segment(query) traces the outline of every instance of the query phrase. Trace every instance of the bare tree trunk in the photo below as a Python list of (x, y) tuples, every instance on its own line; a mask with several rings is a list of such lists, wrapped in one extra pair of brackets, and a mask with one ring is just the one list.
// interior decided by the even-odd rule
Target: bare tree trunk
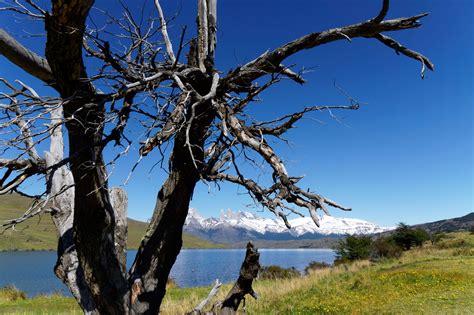
[(127, 256), (127, 241), (128, 233), (127, 218), (128, 198), (126, 192), (122, 189), (117, 187), (113, 187), (110, 192), (110, 196), (112, 207), (114, 211), (115, 221), (115, 229), (114, 233), (116, 252), (119, 263), (123, 274), (125, 274), (127, 270), (126, 262)]
[(182, 141), (176, 141), (172, 159), (173, 165), (168, 178), (158, 193), (156, 205), (150, 225), (142, 242), (130, 272), (130, 280), (133, 284), (131, 300), (131, 314), (157, 314), (166, 291), (166, 284), (169, 274), (182, 246), (182, 231), (185, 219), (188, 213), (189, 205), (194, 189), (199, 177), (190, 157), (187, 149)]
[(217, 293), (221, 285), (221, 284), (217, 279), (214, 286), (206, 299), (201, 302), (195, 309), (187, 313), (187, 315), (213, 315), (217, 314), (224, 315), (232, 315), (236, 313), (242, 300), (245, 300), (245, 295), (250, 294), (253, 298), (257, 299), (258, 297), (257, 293), (253, 290), (252, 285), (253, 281), (258, 275), (260, 268), (258, 251), (250, 241), (247, 245), (245, 257), (240, 270), (239, 276), (236, 282), (229, 292), (225, 299), (221, 302), (215, 303), (210, 311), (203, 311), (206, 305), (210, 303), (212, 299)]
[[(198, 98), (193, 97), (182, 105), (187, 107), (185, 125), (176, 135), (172, 154), (170, 158), (170, 170), (169, 175), (158, 194), (153, 216), (129, 273), (129, 281), (132, 286), (130, 301), (130, 313), (135, 314), (157, 314), (166, 292), (166, 284), (171, 270), (182, 247), (182, 233), (190, 202), (196, 185), (200, 177), (199, 170), (203, 167), (204, 155), (204, 142), (209, 128), (216, 114), (209, 100), (202, 101), (202, 96)], [(204, 73), (188, 81), (196, 92), (202, 95), (206, 95), (212, 91), (215, 77)], [(190, 49), (188, 57), (188, 65), (194, 65), (199, 50), (198, 46)], [(187, 99), (188, 92), (183, 91), (182, 99)]]
[[(53, 196), (52, 205), (52, 218), (57, 230), (58, 236), (58, 259), (54, 269), (56, 275), (66, 284), (77, 301), (86, 314), (97, 313), (94, 301), (93, 301), (84, 278), (84, 274), (79, 264), (73, 236), (74, 198), (74, 180), (72, 175), (66, 166), (62, 166), (56, 169), (53, 168), (47, 176), (50, 196)], [(50, 151), (45, 153), (46, 167), (51, 167), (58, 163), (63, 159), (64, 151), (63, 136), (61, 127), (57, 127), (52, 130), (51, 135), (51, 140)], [(58, 107), (51, 111), (51, 119), (53, 124), (57, 120), (61, 121), (63, 118), (62, 107)]]
[(258, 296), (252, 287), (253, 280), (257, 277), (260, 267), (259, 260), (259, 255), (258, 251), (250, 241), (247, 245), (246, 256), (240, 270), (240, 274), (238, 279), (224, 300), (219, 314), (224, 315), (235, 314), (241, 302), (244, 298), (246, 294), (249, 294), (256, 299)]
[[(85, 280), (83, 270), (79, 263), (73, 235), (73, 227), (75, 192), (73, 175), (65, 165), (56, 169), (54, 167), (48, 175), (49, 194), (53, 197), (52, 214), (52, 218), (57, 230), (59, 238), (58, 245), (58, 260), (55, 267), (55, 273), (68, 287), (86, 314), (99, 314)], [(127, 226), (126, 216), (127, 204), (127, 197), (124, 191), (119, 188), (113, 188), (110, 193), (110, 197), (117, 220), (115, 227), (115, 242), (117, 255), (119, 259), (120, 264), (123, 274), (126, 270), (126, 248)], [(63, 158), (64, 147), (61, 127), (52, 129), (50, 152), (45, 153), (46, 164), (49, 168), (60, 162)], [(52, 121), (63, 119), (62, 107), (58, 107), (51, 112), (51, 117)]]
[[(101, 141), (102, 130), (95, 130), (101, 128), (103, 116), (101, 104), (86, 104), (80, 106), (91, 106), (92, 109), (75, 115), (76, 119), (67, 123), (69, 138), (69, 152), (74, 158), (71, 163), (71, 170), (74, 176), (75, 186), (74, 238), (80, 262), (91, 293), (100, 312), (106, 314), (126, 314), (128, 307), (127, 296), (128, 287), (124, 273), (123, 259), (119, 258), (116, 252), (115, 241), (115, 214), (111, 202), (108, 189), (104, 164), (101, 150), (92, 146)], [(67, 112), (65, 117), (70, 117), (74, 113)], [(92, 121), (91, 116), (97, 118)]]
[(85, 23), (89, 10), (93, 4), (93, 0), (73, 1), (66, 3), (54, 0), (52, 4), (52, 14), (46, 16), (45, 22), (48, 35), (46, 45), (46, 57), (55, 79), (54, 85), (63, 99), (64, 116), (67, 120), (66, 127), (68, 131), (69, 143), (70, 168), (74, 179), (75, 188), (73, 234), (80, 265), (83, 271), (85, 280), (97, 308), (101, 314), (126, 314), (128, 309), (127, 295), (128, 285), (115, 246), (115, 214), (110, 201), (105, 167), (102, 155), (102, 142), (104, 123), (104, 103), (96, 93), (94, 88), (89, 80), (84, 80), (87, 76), (82, 57), (82, 48)]

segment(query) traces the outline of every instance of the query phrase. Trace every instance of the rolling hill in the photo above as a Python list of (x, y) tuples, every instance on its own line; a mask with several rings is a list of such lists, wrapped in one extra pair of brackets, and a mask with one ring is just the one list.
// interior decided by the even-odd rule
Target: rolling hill
[(417, 228), (421, 228), (429, 232), (452, 232), (472, 229), (474, 226), (474, 211), (464, 216), (460, 217), (442, 220), (426, 223), (414, 225), (413, 227)]
[[(49, 215), (47, 214), (33, 218), (16, 226), (14, 230), (10, 229), (0, 234), (0, 251), (11, 250), (56, 250), (57, 239), (54, 225)], [(28, 207), (32, 199), (13, 194), (14, 195), (0, 195), (0, 222), (5, 220), (19, 217)], [(147, 225), (145, 222), (130, 219), (128, 220), (129, 234), (129, 242), (128, 247), (135, 250), (139, 244)], [(222, 248), (224, 245), (212, 243), (191, 235), (184, 233), (183, 238), (183, 248)]]

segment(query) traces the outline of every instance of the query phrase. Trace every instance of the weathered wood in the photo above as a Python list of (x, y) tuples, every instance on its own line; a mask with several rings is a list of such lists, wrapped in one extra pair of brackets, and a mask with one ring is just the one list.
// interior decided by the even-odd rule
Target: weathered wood
[[(62, 128), (58, 127), (51, 130), (50, 141), (50, 148), (49, 152), (45, 152), (46, 166), (51, 169), (47, 175), (47, 184), (50, 188), (49, 195), (52, 196), (52, 219), (57, 231), (58, 237), (58, 258), (54, 269), (55, 273), (67, 286), (85, 313), (90, 314), (97, 313), (95, 304), (90, 293), (81, 267), (79, 263), (73, 237), (74, 202), (75, 198), (74, 181), (72, 174), (65, 165), (55, 169), (55, 166), (64, 159), (64, 148)], [(62, 107), (56, 107), (51, 112), (51, 121), (54, 123), (63, 119), (63, 114)]]
[(235, 314), (241, 302), (248, 293), (250, 295), (257, 300), (258, 296), (257, 293), (253, 290), (252, 285), (253, 281), (258, 275), (260, 268), (258, 251), (251, 242), (248, 242), (245, 258), (240, 270), (240, 274), (238, 279), (224, 300), (219, 314), (224, 315)]
[(205, 62), (208, 56), (209, 42), (208, 38), (209, 34), (208, 21), (208, 15), (207, 0), (198, 0), (198, 19), (197, 17), (198, 25), (198, 40), (197, 45), (199, 68), (203, 73), (207, 71), (206, 69)]
[(0, 29), (0, 55), (3, 55), (12, 62), (28, 73), (41, 80), (47, 83), (51, 83), (54, 82), (54, 78), (52, 74), (47, 60), (41, 57), (27, 48), (25, 47), (8, 34), (4, 29)]
[[(285, 59), (303, 50), (311, 49), (321, 45), (327, 44), (335, 41), (351, 39), (358, 37), (372, 38), (383, 32), (397, 31), (420, 27), (420, 19), (428, 15), (426, 12), (415, 16), (382, 21), (377, 24), (371, 20), (361, 23), (344, 26), (320, 32), (316, 32), (303, 36), (264, 54), (231, 72), (223, 81), (222, 85), (227, 85), (227, 89), (238, 91), (249, 91), (250, 83), (269, 73), (273, 73), (278, 70), (281, 62)], [(418, 60), (427, 58), (416, 51), (416, 57), (407, 56)]]
[(213, 65), (214, 59), (215, 51), (217, 43), (217, 0), (207, 0), (208, 18), (207, 17), (208, 23), (208, 55), (207, 57)]
[(173, 164), (171, 172), (159, 192), (153, 216), (146, 233), (141, 243), (135, 260), (130, 270), (130, 280), (134, 283), (138, 293), (134, 303), (130, 305), (131, 314), (158, 314), (161, 302), (166, 292), (166, 284), (169, 274), (182, 246), (182, 230), (189, 207), (189, 203), (199, 176), (192, 162), (187, 149), (184, 145), (184, 139), (180, 136), (181, 140), (176, 140), (172, 158)]
[(120, 263), (124, 275), (126, 271), (127, 245), (127, 231), (128, 227), (127, 222), (127, 218), (128, 198), (126, 193), (123, 189), (118, 187), (113, 187), (110, 193), (110, 197), (115, 216), (115, 230), (114, 234), (115, 240), (115, 246), (117, 254), (118, 260)]
[[(218, 79), (218, 75), (208, 76), (202, 73), (201, 76), (188, 78), (188, 83), (192, 89), (204, 97), (196, 95), (184, 89), (175, 109), (162, 130), (173, 130), (173, 133), (162, 134), (165, 138), (174, 135), (174, 143), (170, 161), (169, 175), (158, 194), (153, 215), (146, 233), (141, 243), (134, 262), (129, 272), (130, 276), (129, 282), (133, 283), (134, 293), (131, 297), (130, 313), (135, 314), (157, 314), (166, 291), (166, 283), (172, 267), (182, 247), (182, 230), (189, 208), (189, 204), (196, 185), (200, 177), (199, 170), (204, 161), (204, 141), (215, 115), (209, 95), (215, 96)], [(195, 60), (193, 51), (188, 57), (188, 66), (194, 65)], [(148, 153), (153, 146), (145, 145), (142, 153)], [(166, 140), (160, 137), (160, 141)]]
[[(206, 307), (217, 294), (222, 284), (217, 278), (213, 287), (206, 298), (202, 301), (190, 312), (186, 315), (198, 315), (202, 314), (203, 309)], [(212, 312), (208, 312), (211, 313), (212, 315)]]
[(115, 214), (110, 201), (106, 172), (101, 147), (97, 145), (103, 140), (105, 103), (99, 99), (91, 82), (83, 79), (88, 77), (83, 61), (83, 38), (86, 20), (94, 0), (68, 1), (52, 0), (52, 13), (46, 16), (45, 23), (47, 34), (46, 57), (56, 80), (55, 86), (62, 98), (69, 100), (63, 104), (69, 139), (70, 169), (74, 179), (75, 189), (73, 234), (79, 261), (90, 292), (99, 312), (105, 314), (124, 314), (128, 312), (128, 296), (129, 286), (117, 255), (114, 239), (115, 227)]
[(236, 314), (240, 304), (247, 294), (251, 295), (253, 298), (258, 299), (258, 294), (253, 289), (252, 285), (253, 281), (258, 275), (260, 268), (259, 257), (260, 255), (258, 251), (250, 241), (247, 245), (245, 257), (240, 269), (239, 276), (237, 280), (223, 301), (218, 303), (214, 304), (213, 310), (203, 312), (204, 307), (209, 304), (211, 300), (217, 293), (221, 285), (221, 284), (217, 279), (214, 286), (208, 295), (195, 309), (188, 313), (188, 315), (212, 314), (227, 315), (231, 315)]
[(159, 16), (161, 27), (161, 31), (163, 39), (165, 43), (168, 56), (168, 57), (173, 65), (174, 64), (176, 60), (173, 50), (171, 41), (170, 40), (167, 30), (167, 24), (160, 4), (158, 0), (154, 1)]

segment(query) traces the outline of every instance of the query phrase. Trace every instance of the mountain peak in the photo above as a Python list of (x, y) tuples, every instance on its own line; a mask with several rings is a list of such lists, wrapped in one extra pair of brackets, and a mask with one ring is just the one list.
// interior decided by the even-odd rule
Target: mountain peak
[(205, 219), (205, 218), (201, 216), (195, 208), (189, 208), (187, 217), (185, 223), (185, 225), (192, 224), (201, 224)]
[(224, 209), (221, 209), (220, 215), (219, 219), (223, 221), (230, 220), (236, 220), (238, 221), (244, 218), (251, 219), (258, 219), (258, 218), (254, 213), (243, 211), (238, 211), (234, 212), (232, 209), (228, 208), (225, 212)]

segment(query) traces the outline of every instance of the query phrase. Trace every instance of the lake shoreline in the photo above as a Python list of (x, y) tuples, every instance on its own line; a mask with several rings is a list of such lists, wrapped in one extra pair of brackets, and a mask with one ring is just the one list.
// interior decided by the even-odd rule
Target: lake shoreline
[[(40, 294), (53, 294), (59, 292), (68, 296), (68, 289), (60, 280), (56, 278), (52, 270), (57, 260), (57, 255), (55, 251), (5, 251), (0, 253), (0, 287), (12, 285), (25, 292), (29, 296), (34, 296)], [(245, 255), (245, 249), (241, 248), (227, 249), (201, 249), (182, 249), (174, 266), (170, 276), (175, 280), (178, 287), (185, 288), (207, 286), (214, 282), (217, 277), (222, 282), (234, 281), (238, 276), (241, 265)], [(302, 272), (311, 261), (320, 261), (331, 264), (334, 260), (335, 254), (332, 249), (260, 249), (260, 262), (262, 266), (276, 265), (285, 268), (293, 267)], [(127, 257), (127, 267), (132, 265), (137, 250), (129, 250)]]
[[(245, 243), (240, 243), (237, 245), (233, 244), (221, 243), (214, 243), (217, 245), (222, 245), (223, 247), (208, 248), (206, 247), (184, 247), (180, 250), (221, 250), (225, 249), (234, 250), (238, 250), (242, 249), (243, 250), (246, 248)], [(258, 241), (253, 242), (259, 250), (295, 250), (293, 249), (310, 250), (320, 249), (327, 250), (335, 250), (331, 247), (307, 247), (303, 246), (299, 247), (293, 246), (295, 247), (287, 246), (289, 247), (267, 246), (262, 247), (258, 246)], [(16, 249), (0, 249), (0, 253), (9, 252), (57, 252), (57, 249), (28, 249), (18, 248)], [(138, 248), (129, 248), (128, 251), (134, 251), (138, 250)], [(288, 242), (286, 241), (274, 241), (277, 242)]]

